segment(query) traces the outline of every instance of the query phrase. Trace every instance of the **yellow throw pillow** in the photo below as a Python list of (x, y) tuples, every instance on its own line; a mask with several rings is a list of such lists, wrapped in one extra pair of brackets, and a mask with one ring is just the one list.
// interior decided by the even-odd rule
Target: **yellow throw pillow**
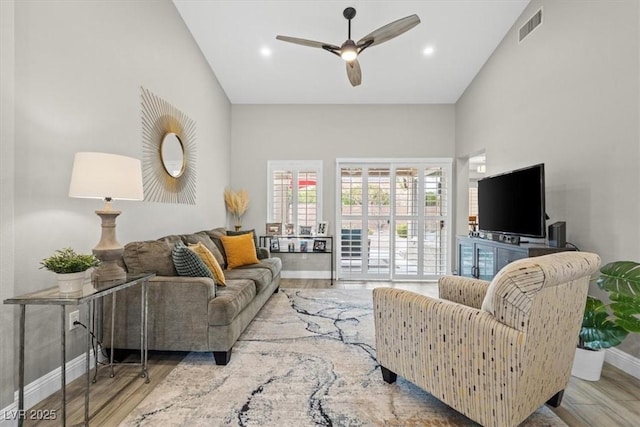
[(219, 236), (222, 242), (224, 247), (227, 259), (227, 267), (229, 270), (246, 265), (259, 263), (257, 256), (253, 235), (252, 233), (233, 236)]
[(189, 244), (188, 248), (198, 255), (213, 274), (214, 278), (219, 285), (226, 286), (225, 277), (223, 271), (215, 257), (211, 252), (202, 242), (199, 242), (195, 244)]

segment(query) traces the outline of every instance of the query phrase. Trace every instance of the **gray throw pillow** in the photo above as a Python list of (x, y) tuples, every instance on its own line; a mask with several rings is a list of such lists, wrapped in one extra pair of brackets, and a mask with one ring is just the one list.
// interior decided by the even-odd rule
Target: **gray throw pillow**
[(179, 276), (196, 277), (208, 277), (215, 280), (212, 273), (199, 256), (182, 244), (178, 242), (175, 246), (172, 252), (172, 258), (177, 272)]

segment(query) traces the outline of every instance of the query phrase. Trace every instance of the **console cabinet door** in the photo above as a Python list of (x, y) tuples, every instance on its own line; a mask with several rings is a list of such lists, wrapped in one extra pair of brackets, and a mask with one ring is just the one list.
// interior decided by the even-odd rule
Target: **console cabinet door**
[(475, 270), (474, 243), (469, 243), (458, 239), (458, 270), (457, 274), (461, 276), (468, 277), (475, 277)]
[(476, 243), (475, 245), (476, 273), (475, 277), (482, 280), (490, 281), (497, 272), (496, 267), (496, 248), (489, 245), (487, 245)]
[(513, 250), (509, 250), (501, 248), (497, 249), (496, 269), (496, 273), (502, 269), (505, 266), (510, 263), (520, 259), (529, 257), (527, 251)]

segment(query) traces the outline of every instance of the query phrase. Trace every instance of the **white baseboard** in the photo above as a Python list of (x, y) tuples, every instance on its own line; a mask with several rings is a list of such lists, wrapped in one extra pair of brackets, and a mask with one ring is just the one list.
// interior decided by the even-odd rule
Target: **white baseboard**
[[(59, 367), (30, 383), (25, 385), (24, 392), (25, 409), (29, 409), (60, 389), (62, 371)], [(14, 392), (14, 402), (0, 411), (0, 427), (13, 427), (18, 425), (17, 415), (19, 390)], [(66, 363), (66, 382), (67, 384), (85, 374), (86, 368), (85, 352), (83, 354)], [(94, 357), (93, 350), (90, 351), (90, 366), (94, 365)]]
[(635, 357), (616, 348), (610, 348), (606, 350), (605, 361), (628, 374), (636, 378), (640, 379), (640, 358)]

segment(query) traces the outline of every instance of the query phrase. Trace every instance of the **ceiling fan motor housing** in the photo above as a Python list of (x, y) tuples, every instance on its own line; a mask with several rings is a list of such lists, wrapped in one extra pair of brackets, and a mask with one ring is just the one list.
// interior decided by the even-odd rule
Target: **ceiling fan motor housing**
[(356, 14), (356, 10), (352, 7), (347, 7), (349, 8), (344, 9), (343, 14), (344, 18), (348, 20), (350, 20), (354, 18)]

